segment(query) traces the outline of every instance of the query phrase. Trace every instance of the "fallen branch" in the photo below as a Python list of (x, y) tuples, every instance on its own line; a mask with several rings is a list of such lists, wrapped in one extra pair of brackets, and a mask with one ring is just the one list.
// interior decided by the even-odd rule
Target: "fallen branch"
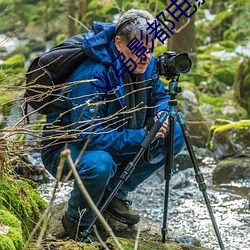
[(77, 183), (80, 190), (84, 196), (90, 207), (94, 212), (97, 216), (99, 220), (104, 227), (107, 232), (113, 239), (116, 246), (119, 250), (124, 250), (122, 246), (120, 244), (118, 240), (114, 234), (111, 228), (106, 221), (96, 206), (85, 187), (76, 169), (73, 161), (71, 157), (71, 154), (69, 149), (64, 149), (61, 153), (61, 159), (66, 158), (73, 173), (74, 178)]

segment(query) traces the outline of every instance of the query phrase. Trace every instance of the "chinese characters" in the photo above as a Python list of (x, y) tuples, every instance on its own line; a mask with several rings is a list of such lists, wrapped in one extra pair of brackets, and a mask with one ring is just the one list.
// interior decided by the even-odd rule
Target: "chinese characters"
[[(199, 6), (204, 4), (206, 0), (195, 0), (196, 4), (192, 4), (187, 0), (171, 0), (171, 4), (164, 10), (157, 15), (155, 20), (151, 23), (147, 22), (147, 28), (148, 34), (144, 38), (142, 29), (140, 35), (140, 40), (136, 36), (126, 44), (127, 48), (132, 52), (130, 53), (140, 59), (140, 63), (147, 60), (147, 53), (153, 53), (154, 49), (154, 40), (158, 39), (163, 45), (167, 39), (174, 35), (175, 22), (179, 22), (182, 17), (191, 18), (197, 10), (197, 3), (199, 8)], [(132, 74), (138, 66), (132, 58), (127, 59), (124, 53), (120, 52), (119, 55), (112, 59), (110, 65), (114, 70), (117, 74), (117, 78), (119, 78), (129, 70)], [(96, 87), (103, 89), (105, 89), (105, 93), (103, 97), (103, 101), (105, 99), (109, 90), (113, 89), (120, 84), (116, 84), (111, 86), (108, 79), (106, 72), (102, 71), (106, 83), (106, 87), (101, 87), (93, 83), (92, 84)], [(150, 52), (146, 47), (150, 41), (152, 44), (152, 48)], [(115, 65), (117, 60), (121, 60), (120, 61), (121, 66), (117, 69)], [(154, 38), (149, 41), (149, 36), (154, 34)], [(172, 21), (166, 17), (170, 15), (172, 17)], [(141, 41), (145, 39), (147, 41)]]

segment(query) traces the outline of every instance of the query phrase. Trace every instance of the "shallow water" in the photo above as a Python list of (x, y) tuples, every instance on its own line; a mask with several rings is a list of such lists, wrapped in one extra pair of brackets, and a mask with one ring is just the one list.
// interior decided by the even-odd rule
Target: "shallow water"
[[(207, 187), (207, 192), (220, 233), (226, 250), (250, 250), (250, 205), (249, 201), (250, 185), (250, 180), (240, 181), (230, 183), (217, 186), (211, 185), (211, 174), (215, 165), (212, 159), (206, 158), (202, 164), (201, 170), (204, 176)], [(206, 207), (202, 193), (198, 189), (194, 176), (194, 170), (190, 168), (173, 175), (170, 184), (170, 189), (168, 211), (168, 227), (171, 233), (175, 235), (188, 236), (195, 237), (201, 241), (202, 246), (217, 250), (220, 249), (212, 224), (209, 214)], [(138, 210), (140, 215), (149, 219), (161, 228), (164, 206), (165, 182), (158, 173), (139, 186), (136, 192), (131, 193), (130, 197), (133, 202), (133, 208)], [(68, 183), (59, 189), (56, 199), (56, 203), (67, 200), (70, 194), (72, 183)], [(41, 195), (48, 201), (50, 199), (53, 183), (48, 183), (40, 186)]]

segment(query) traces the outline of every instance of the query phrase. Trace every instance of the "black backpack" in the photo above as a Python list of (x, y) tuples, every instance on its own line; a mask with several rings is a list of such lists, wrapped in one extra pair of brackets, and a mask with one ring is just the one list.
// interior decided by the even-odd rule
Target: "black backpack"
[(64, 86), (66, 80), (71, 74), (86, 58), (82, 45), (83, 41), (85, 37), (85, 34), (80, 34), (70, 38), (61, 44), (53, 48), (41, 56), (36, 58), (31, 64), (26, 74), (26, 89), (24, 94), (25, 106), (25, 113), (27, 116), (28, 105), (30, 105), (33, 109), (42, 114), (47, 114), (51, 109), (51, 105), (58, 95), (59, 90)]

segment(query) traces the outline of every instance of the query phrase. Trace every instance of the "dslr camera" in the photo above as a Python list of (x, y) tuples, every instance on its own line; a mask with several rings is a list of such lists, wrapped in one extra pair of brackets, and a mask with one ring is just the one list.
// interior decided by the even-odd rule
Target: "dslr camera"
[(175, 53), (177, 52), (169, 51), (161, 55), (156, 59), (156, 63), (157, 73), (162, 76), (165, 76), (167, 80), (169, 80), (179, 76), (182, 73), (187, 73), (190, 69), (192, 65), (192, 61), (187, 53), (183, 53), (177, 54)]

